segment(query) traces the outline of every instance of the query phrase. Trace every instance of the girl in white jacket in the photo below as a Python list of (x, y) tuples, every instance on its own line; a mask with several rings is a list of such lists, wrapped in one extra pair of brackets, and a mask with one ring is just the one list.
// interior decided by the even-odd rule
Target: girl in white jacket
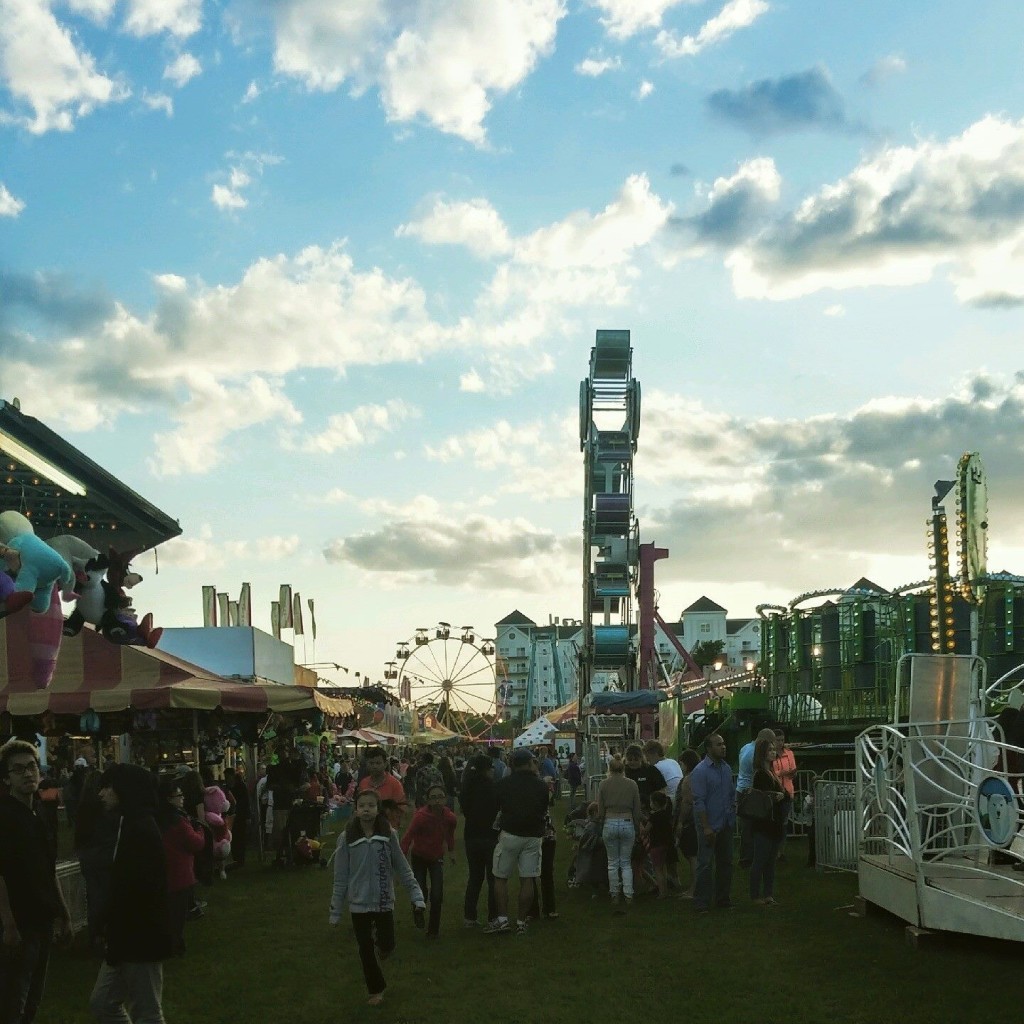
[(339, 840), (335, 858), (334, 882), (329, 917), (330, 925), (339, 924), (347, 898), (371, 1005), (380, 1005), (386, 985), (379, 960), (387, 959), (395, 948), (395, 936), (393, 911), (395, 900), (394, 875), (398, 876), (416, 908), (417, 927), (422, 925), (425, 903), (422, 892), (400, 847), (398, 837), (381, 811), (379, 795), (372, 789), (358, 793), (354, 817)]

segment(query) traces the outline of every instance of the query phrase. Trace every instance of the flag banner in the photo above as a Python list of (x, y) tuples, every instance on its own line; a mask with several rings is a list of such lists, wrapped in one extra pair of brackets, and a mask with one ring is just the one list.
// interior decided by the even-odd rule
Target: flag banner
[(300, 593), (295, 593), (293, 600), (293, 611), (292, 615), (294, 632), (296, 636), (300, 635), (304, 635), (302, 613), (302, 603)]
[(281, 639), (280, 606), (279, 602), (275, 601), (271, 603), (271, 632), (276, 639)]
[(317, 631), (314, 607), (314, 599), (310, 598), (307, 601), (310, 619), (310, 627), (312, 638), (315, 641), (317, 637)]
[(203, 621), (204, 627), (214, 627), (218, 625), (217, 619), (216, 590), (215, 586), (202, 586)]
[(238, 602), (229, 600), (228, 605), (228, 618), (227, 625), (232, 626), (239, 626), (239, 607)]
[(407, 701), (411, 701), (411, 680), (407, 677), (400, 682), (400, 699)]
[(218, 618), (218, 624), (222, 626), (229, 626), (228, 610), (229, 598), (227, 592), (217, 592)]
[(280, 590), (279, 602), (280, 616), (280, 629), (290, 629), (293, 627), (292, 608), (292, 589), (290, 585), (281, 585)]
[(238, 625), (242, 626), (251, 627), (252, 623), (251, 616), (251, 583), (243, 583), (242, 586), (238, 603)]

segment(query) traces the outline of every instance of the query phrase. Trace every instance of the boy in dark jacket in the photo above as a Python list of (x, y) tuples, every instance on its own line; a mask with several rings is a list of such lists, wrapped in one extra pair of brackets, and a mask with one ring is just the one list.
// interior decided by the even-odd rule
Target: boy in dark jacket
[(131, 1021), (162, 1024), (162, 961), (172, 955), (173, 945), (168, 915), (166, 859), (161, 834), (155, 820), (156, 792), (154, 777), (143, 768), (119, 763), (105, 771), (99, 795), (106, 808), (120, 815), (110, 878), (109, 897), (102, 926), (106, 952), (90, 1001), (90, 1010), (101, 1023)]

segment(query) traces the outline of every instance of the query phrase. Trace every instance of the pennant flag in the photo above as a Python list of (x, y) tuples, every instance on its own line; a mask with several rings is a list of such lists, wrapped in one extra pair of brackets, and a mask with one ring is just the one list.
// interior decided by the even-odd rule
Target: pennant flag
[(281, 639), (280, 606), (279, 602), (275, 601), (271, 603), (271, 632), (276, 639)]
[(314, 599), (310, 598), (307, 602), (310, 618), (310, 622), (311, 634), (314, 641), (317, 637), (317, 630), (314, 607)]
[(204, 627), (214, 627), (218, 625), (217, 617), (216, 596), (216, 590), (215, 586), (202, 586), (203, 617)]
[(251, 618), (251, 583), (243, 583), (242, 586), (238, 603), (238, 625), (242, 626), (251, 627), (252, 623)]
[(294, 632), (296, 636), (304, 634), (303, 628), (302, 611), (302, 603), (300, 593), (295, 593), (293, 600), (293, 611), (292, 615)]
[(292, 606), (292, 591), (290, 585), (281, 585), (280, 590), (279, 602), (280, 616), (280, 629), (290, 629), (293, 627)]

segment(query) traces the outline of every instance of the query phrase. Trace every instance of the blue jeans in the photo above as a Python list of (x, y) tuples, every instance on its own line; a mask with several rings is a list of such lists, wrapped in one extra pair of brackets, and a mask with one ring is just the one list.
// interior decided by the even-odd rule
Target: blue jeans
[(754, 849), (749, 882), (750, 899), (755, 899), (773, 897), (777, 856), (783, 841), (782, 837), (777, 838), (756, 830), (753, 834), (753, 843)]
[(732, 875), (733, 826), (725, 826), (711, 837), (706, 837), (701, 826), (696, 829), (698, 842), (696, 878), (694, 892), (694, 907), (699, 910), (707, 910), (711, 906), (713, 893), (715, 906), (729, 907)]
[(608, 866), (609, 889), (612, 896), (617, 896), (621, 891), (628, 899), (634, 896), (633, 874), (631, 859), (632, 851), (635, 840), (635, 830), (632, 820), (622, 819), (607, 819), (603, 825), (602, 838), (606, 849)]
[(47, 926), (44, 931), (21, 932), (22, 941), (15, 949), (0, 951), (0, 1023), (5, 1024), (29, 1024), (34, 1020), (42, 998), (51, 944), (51, 927)]

